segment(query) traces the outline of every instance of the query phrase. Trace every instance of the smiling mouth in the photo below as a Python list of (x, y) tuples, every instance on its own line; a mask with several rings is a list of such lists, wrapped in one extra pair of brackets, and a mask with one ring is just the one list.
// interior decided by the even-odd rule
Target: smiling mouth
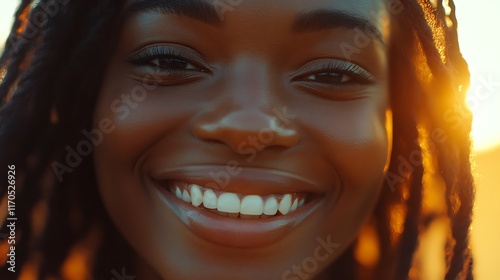
[(176, 181), (168, 181), (160, 184), (165, 187), (179, 199), (194, 206), (226, 217), (246, 219), (263, 219), (290, 214), (300, 208), (309, 201), (312, 196), (311, 194), (302, 192), (298, 193), (260, 195), (254, 194), (247, 195), (239, 193), (226, 192), (195, 184)]
[(319, 183), (293, 173), (272, 169), (246, 167), (241, 169), (239, 173), (229, 178), (222, 184), (216, 184), (209, 174), (222, 174), (225, 166), (185, 166), (173, 168), (159, 168), (151, 171), (145, 178), (146, 185), (151, 186), (153, 191), (157, 192), (160, 198), (160, 203), (168, 207), (190, 231), (199, 237), (209, 242), (225, 246), (245, 248), (264, 246), (279, 242), (285, 237), (293, 232), (299, 224), (310, 223), (315, 219), (320, 219), (321, 215), (319, 209), (329, 200), (335, 197), (334, 193), (328, 192), (327, 186), (331, 184)]

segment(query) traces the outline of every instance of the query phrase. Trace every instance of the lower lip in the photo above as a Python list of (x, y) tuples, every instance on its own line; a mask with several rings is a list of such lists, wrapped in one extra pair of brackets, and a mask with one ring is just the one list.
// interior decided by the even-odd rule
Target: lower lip
[(272, 244), (279, 241), (294, 230), (294, 228), (315, 212), (319, 208), (322, 197), (317, 197), (296, 210), (286, 215), (273, 217), (264, 219), (254, 219), (248, 220), (226, 217), (191, 205), (179, 199), (167, 189), (155, 184), (155, 189), (159, 191), (165, 203), (194, 234), (209, 242), (225, 246), (233, 247), (246, 248), (260, 247)]

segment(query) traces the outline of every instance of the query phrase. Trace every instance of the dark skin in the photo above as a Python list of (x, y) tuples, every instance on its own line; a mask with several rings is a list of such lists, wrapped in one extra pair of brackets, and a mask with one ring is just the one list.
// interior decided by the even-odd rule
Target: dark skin
[[(242, 2), (216, 20), (201, 20), (192, 16), (150, 11), (136, 13), (126, 21), (118, 47), (108, 69), (94, 116), (96, 128), (104, 118), (111, 120), (114, 130), (106, 135), (102, 144), (96, 147), (95, 160), (99, 186), (105, 205), (119, 230), (138, 253), (141, 279), (281, 279), (286, 271), (291, 271), (285, 280), (303, 276), (320, 279), (322, 270), (336, 260), (353, 241), (371, 214), (382, 187), (382, 180), (389, 164), (392, 141), (391, 117), (388, 97), (387, 59), (388, 22), (383, 1), (297, 0), (252, 0)], [(279, 194), (301, 192), (316, 198), (303, 205), (309, 212), (286, 231), (273, 231), (265, 237), (254, 234), (234, 236), (230, 224), (239, 218), (225, 217), (200, 209), (175, 207), (185, 202), (160, 192), (153, 182), (170, 179), (161, 172), (177, 168), (181, 170), (176, 180), (197, 178), (195, 183), (210, 181), (209, 172), (223, 171), (235, 160), (239, 171), (226, 186), (211, 186), (217, 190), (248, 195)], [(312, 30), (298, 30), (293, 28), (297, 15), (318, 10), (327, 10), (348, 14), (368, 22), (379, 30), (379, 35), (348, 58), (340, 47), (342, 41), (355, 45), (356, 31), (354, 27), (333, 25)], [(293, 271), (292, 266), (311, 256), (318, 245), (317, 237), (339, 244), (312, 272)], [(219, 228), (222, 238), (199, 232), (183, 219), (186, 209), (198, 211), (229, 229)], [(278, 183), (268, 186), (260, 177), (247, 184), (242, 175), (269, 174)], [(264, 130), (271, 133), (270, 141), (261, 141), (255, 137)], [(290, 116), (286, 122), (276, 116), (276, 110), (283, 112), (284, 108)], [(287, 185), (294, 176), (311, 184)], [(256, 149), (254, 153), (241, 152), (242, 142)], [(145, 88), (145, 99), (132, 93), (137, 87)], [(260, 221), (242, 221), (251, 227)], [(238, 240), (238, 236), (246, 236), (244, 241)]]

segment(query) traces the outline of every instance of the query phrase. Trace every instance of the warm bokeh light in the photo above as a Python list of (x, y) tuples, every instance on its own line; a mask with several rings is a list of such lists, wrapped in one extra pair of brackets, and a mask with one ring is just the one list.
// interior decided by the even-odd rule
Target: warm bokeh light
[[(474, 114), (473, 133), (476, 165), (474, 171), (477, 175), (477, 191), (475, 213), (472, 236), (472, 243), (475, 256), (475, 278), (483, 280), (500, 279), (500, 271), (497, 266), (500, 259), (500, 242), (498, 238), (500, 231), (500, 222), (497, 216), (500, 212), (500, 205), (497, 201), (497, 197), (500, 197), (500, 190), (497, 186), (500, 182), (500, 173), (497, 168), (500, 164), (500, 113), (500, 37), (498, 33), (500, 4), (499, 0), (455, 0), (459, 25), (459, 37), (462, 51), (469, 64), (471, 73), (471, 87), (468, 97), (468, 103)], [(12, 0), (0, 0), (0, 52), (6, 39), (11, 26), (14, 12), (20, 1)], [(432, 241), (430, 248), (437, 246), (442, 240)], [(370, 264), (371, 259), (365, 261)]]

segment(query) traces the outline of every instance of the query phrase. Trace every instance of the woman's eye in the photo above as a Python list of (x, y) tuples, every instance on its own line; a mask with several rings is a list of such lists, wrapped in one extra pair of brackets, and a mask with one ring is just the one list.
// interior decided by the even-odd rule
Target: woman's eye
[(349, 82), (353, 80), (353, 77), (350, 76), (345, 74), (330, 72), (322, 72), (324, 73), (311, 74), (304, 78), (304, 80), (321, 83), (345, 83)]
[(138, 76), (143, 76), (152, 75), (161, 80), (160, 85), (176, 85), (185, 84), (199, 80), (205, 77), (207, 73), (210, 73), (209, 68), (200, 55), (193, 50), (185, 46), (177, 45), (156, 45), (141, 49), (127, 58), (126, 60), (132, 65), (133, 73)]
[(184, 72), (206, 72), (207, 69), (194, 63), (187, 59), (180, 56), (168, 55), (155, 56), (145, 57), (140, 60), (132, 61), (132, 63), (143, 68), (150, 69), (148, 70), (159, 74), (163, 73), (166, 74), (170, 74), (174, 73), (176, 74)]
[(152, 60), (151, 59), (151, 64), (156, 67), (158, 67), (162, 69), (183, 70), (196, 70), (203, 71), (193, 64), (188, 61), (178, 58), (162, 57), (164, 58), (156, 58)]
[(369, 72), (356, 64), (345, 61), (333, 60), (322, 61), (314, 61), (307, 64), (299, 70), (299, 74), (292, 80), (300, 82), (304, 82), (322, 87), (340, 87), (362, 85), (366, 85), (373, 82), (373, 75)]

